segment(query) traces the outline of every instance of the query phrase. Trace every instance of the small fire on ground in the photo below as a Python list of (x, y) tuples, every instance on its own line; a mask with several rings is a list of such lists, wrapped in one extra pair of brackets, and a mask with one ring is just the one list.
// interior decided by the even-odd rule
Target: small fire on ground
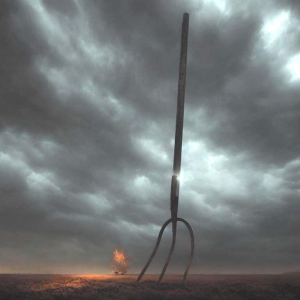
[(113, 253), (113, 259), (111, 264), (111, 268), (114, 274), (118, 275), (122, 275), (127, 274), (127, 273), (129, 266), (129, 257), (127, 252), (120, 247), (119, 247), (115, 249)]

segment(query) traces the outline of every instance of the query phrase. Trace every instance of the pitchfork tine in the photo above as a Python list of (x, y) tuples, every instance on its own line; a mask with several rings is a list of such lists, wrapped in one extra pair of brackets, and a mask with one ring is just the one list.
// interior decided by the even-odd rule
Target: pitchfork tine
[[(175, 246), (176, 240), (176, 230), (172, 232), (172, 242), (168, 257), (163, 268), (163, 269), (157, 282), (159, 284), (161, 281), (164, 275), (167, 268), (172, 257)], [(172, 222), (172, 219), (171, 220)]]
[(148, 261), (141, 272), (137, 280), (139, 282), (143, 276), (153, 259), (156, 253), (158, 248), (164, 231), (168, 224), (171, 223), (172, 219), (170, 219), (164, 223), (159, 233), (157, 241), (153, 251)]
[(191, 252), (189, 261), (187, 266), (183, 277), (183, 282), (185, 286), (186, 284), (186, 278), (190, 267), (193, 259), (194, 253), (194, 236), (192, 228), (189, 223), (185, 220), (181, 218), (177, 218), (177, 221), (180, 221), (184, 223), (187, 227), (190, 233), (191, 241)]

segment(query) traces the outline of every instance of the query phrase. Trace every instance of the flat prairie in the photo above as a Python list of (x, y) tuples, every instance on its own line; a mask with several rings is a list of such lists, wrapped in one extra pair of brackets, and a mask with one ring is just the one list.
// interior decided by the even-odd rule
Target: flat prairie
[(136, 283), (137, 275), (40, 275), (0, 274), (0, 299), (6, 300), (23, 299), (33, 300), (38, 299), (73, 300), (80, 299), (123, 300), (127, 299), (138, 300), (178, 299), (221, 300), (235, 300), (239, 299), (264, 300), (300, 300), (300, 274), (264, 275), (188, 275), (187, 284), (184, 288), (181, 275), (166, 275), (162, 283), (157, 286), (156, 282), (158, 275), (145, 275), (140, 283)]

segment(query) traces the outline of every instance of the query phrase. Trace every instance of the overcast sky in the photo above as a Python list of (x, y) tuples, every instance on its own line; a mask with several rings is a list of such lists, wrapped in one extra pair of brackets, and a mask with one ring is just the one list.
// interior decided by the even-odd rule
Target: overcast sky
[[(0, 272), (107, 273), (115, 246), (120, 245), (127, 250), (131, 259), (130, 273), (139, 273), (152, 251), (161, 226), (170, 217), (169, 198), (172, 172), (182, 14), (188, 11), (190, 18), (180, 199), (178, 215), (191, 223), (195, 234), (195, 258), (190, 273), (263, 273), (300, 270), (300, 143), (300, 6), (297, 1), (179, 0), (168, 1), (125, 0), (119, 1), (97, 0), (5, 0), (1, 2), (0, 17)], [(168, 272), (183, 273), (189, 256), (190, 244), (188, 231), (180, 223), (176, 247)], [(172, 240), (169, 227), (156, 257), (149, 269), (150, 273), (160, 273)]]

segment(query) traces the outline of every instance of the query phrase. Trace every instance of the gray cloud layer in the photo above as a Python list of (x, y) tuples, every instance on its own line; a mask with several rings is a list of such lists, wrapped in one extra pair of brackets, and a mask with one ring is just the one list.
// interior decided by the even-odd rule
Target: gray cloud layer
[[(169, 194), (172, 171), (181, 22), (183, 12), (190, 12), (190, 24), (181, 188), (179, 215), (190, 222), (195, 232), (196, 244), (195, 260), (191, 272), (276, 272), (299, 269), (300, 229), (299, 177), (300, 173), (299, 143), (300, 97), (300, 6), (290, 1), (228, 1), (223, 0), (197, 1), (119, 1), (25, 0), (21, 1), (4, 1), (1, 12), (0, 119), (0, 272), (107, 272), (113, 249), (119, 243), (127, 250), (132, 258), (131, 272), (139, 272), (151, 251), (162, 223), (169, 218)], [(182, 272), (189, 252), (188, 233), (179, 225), (179, 236), (170, 272)], [(171, 234), (169, 230), (150, 272), (159, 272), (168, 250)]]

